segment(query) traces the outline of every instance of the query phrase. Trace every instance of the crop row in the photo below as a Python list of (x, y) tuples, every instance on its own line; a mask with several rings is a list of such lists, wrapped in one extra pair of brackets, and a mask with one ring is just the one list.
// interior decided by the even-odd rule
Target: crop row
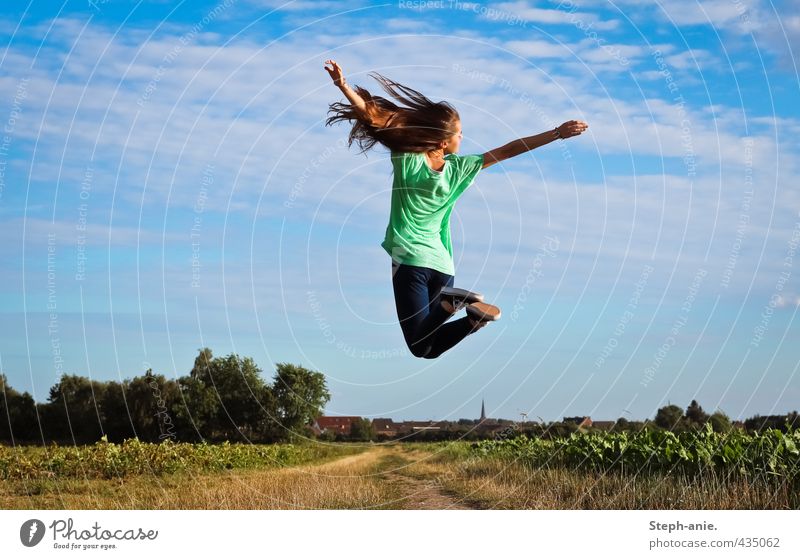
[(104, 440), (92, 445), (60, 446), (55, 444), (42, 447), (10, 447), (0, 445), (0, 479), (32, 479), (62, 477), (111, 478), (143, 474), (157, 475), (187, 471), (220, 471), (237, 468), (290, 466), (346, 454), (352, 451), (346, 447), (316, 444), (283, 444), (261, 445), (239, 444), (176, 443), (168, 439), (158, 444), (141, 442), (137, 439), (128, 439), (120, 444), (110, 443)]
[(773, 429), (752, 435), (737, 430), (726, 433), (716, 433), (709, 427), (702, 430), (677, 434), (660, 430), (648, 430), (632, 433), (574, 433), (569, 437), (547, 440), (522, 436), (503, 439), (482, 441), (471, 445), (470, 451), (473, 456), (505, 457), (535, 467), (559, 467), (582, 468), (600, 472), (615, 470), (631, 473), (678, 473), (691, 475), (710, 470), (718, 472), (751, 475), (777, 476), (795, 482), (800, 481), (800, 429), (783, 432)]

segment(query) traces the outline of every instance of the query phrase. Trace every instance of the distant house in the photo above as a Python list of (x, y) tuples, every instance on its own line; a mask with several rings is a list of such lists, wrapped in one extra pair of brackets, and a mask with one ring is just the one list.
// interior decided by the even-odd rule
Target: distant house
[(319, 416), (310, 428), (318, 435), (327, 432), (331, 432), (338, 435), (349, 435), (351, 431), (353, 423), (361, 419), (359, 416)]
[(575, 417), (563, 417), (563, 423), (568, 424), (576, 424), (579, 428), (584, 427), (592, 427), (593, 423), (590, 417), (586, 416), (579, 416)]
[(427, 421), (404, 421), (397, 424), (398, 429), (398, 433), (409, 433), (423, 431), (440, 430), (447, 425), (443, 422), (435, 422), (432, 420)]
[(400, 425), (396, 423), (390, 418), (376, 418), (372, 420), (373, 433), (376, 436), (395, 437), (400, 431)]

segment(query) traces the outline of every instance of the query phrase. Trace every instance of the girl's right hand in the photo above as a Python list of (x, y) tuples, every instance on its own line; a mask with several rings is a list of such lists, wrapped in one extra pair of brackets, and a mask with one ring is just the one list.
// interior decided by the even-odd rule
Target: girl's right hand
[[(331, 77), (334, 83), (338, 87), (340, 87), (346, 83), (343, 74), (341, 67), (333, 60), (326, 60), (326, 64), (325, 69)], [(328, 68), (327, 64), (331, 64), (331, 68)]]
[(588, 128), (588, 124), (585, 121), (571, 120), (557, 127), (560, 137), (563, 139), (579, 135)]

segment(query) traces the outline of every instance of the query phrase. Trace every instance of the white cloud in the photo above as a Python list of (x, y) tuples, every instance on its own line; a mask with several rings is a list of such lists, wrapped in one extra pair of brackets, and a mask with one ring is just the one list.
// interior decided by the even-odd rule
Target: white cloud
[(341, 10), (345, 8), (349, 9), (365, 5), (364, 1), (358, 1), (350, 0), (346, 1), (338, 0), (246, 0), (244, 3), (253, 5), (259, 7), (274, 9), (281, 11), (293, 12), (298, 11), (315, 11), (336, 9)]
[(72, 246), (76, 245), (78, 237), (82, 238), (82, 245), (89, 247), (135, 247), (140, 245), (161, 245), (166, 243), (185, 240), (188, 236), (172, 232), (164, 233), (159, 230), (151, 230), (135, 227), (92, 223), (80, 224), (82, 228), (78, 229), (78, 213), (76, 209), (76, 219), (71, 221), (64, 220), (56, 221), (29, 217), (25, 220), (18, 218), (5, 221), (0, 225), (0, 234), (5, 240), (3, 251), (8, 253), (18, 250), (24, 237), (26, 245), (45, 245), (48, 241), (48, 235), (53, 235), (58, 243), (66, 243)]
[(388, 31), (393, 31), (398, 32), (407, 31), (419, 33), (427, 31), (432, 31), (436, 29), (436, 26), (424, 21), (420, 21), (419, 19), (407, 18), (398, 18), (383, 19), (381, 23)]
[[(624, 96), (595, 72), (600, 55), (596, 45), (587, 38), (574, 46), (582, 61), (573, 73), (564, 63), (554, 64), (550, 73), (497, 50), (500, 45), (547, 56), (569, 51), (542, 41), (501, 41), (492, 37), (417, 37), (361, 35), (293, 36), (266, 49), (248, 39), (225, 47), (190, 44), (181, 49), (141, 107), (138, 103), (162, 60), (176, 42), (167, 37), (140, 44), (141, 33), (116, 38), (106, 58), (97, 58), (111, 37), (102, 27), (89, 27), (68, 65), (71, 74), (56, 82), (54, 66), (35, 66), (19, 138), (41, 143), (32, 171), (38, 181), (64, 180), (61, 194), (71, 201), (89, 152), (97, 144), (98, 175), (96, 196), (117, 190), (117, 198), (138, 213), (144, 191), (145, 219), (163, 214), (168, 195), (170, 211), (191, 210), (197, 202), (203, 168), (213, 160), (215, 181), (206, 205), (209, 216), (233, 212), (230, 228), (250, 228), (253, 219), (287, 219), (294, 228), (303, 223), (361, 234), (359, 250), (341, 253), (354, 267), (365, 244), (379, 260), (391, 184), (390, 168), (383, 150), (365, 158), (336, 144), (347, 135), (347, 127), (322, 128), (328, 103), (341, 98), (322, 69), (324, 58), (337, 57), (354, 83), (375, 88), (365, 73), (373, 68), (434, 97), (450, 99), (461, 112), (465, 130), (464, 150), (479, 153), (575, 117), (589, 121), (590, 129), (583, 137), (546, 148), (508, 163), (509, 176), (494, 171), (481, 177), (479, 188), (461, 201), (453, 221), (471, 250), (460, 257), (472, 274), (491, 261), (487, 274), (509, 274), (516, 253), (530, 254), (540, 236), (526, 234), (521, 216), (539, 215), (571, 242), (569, 250), (580, 267), (600, 256), (614, 262), (646, 260), (661, 230), (661, 257), (690, 263), (703, 256), (715, 227), (723, 228), (728, 239), (739, 208), (737, 186), (733, 203), (719, 208), (728, 198), (718, 175), (732, 176), (735, 186), (742, 180), (741, 112), (716, 102), (714, 112), (687, 106), (693, 151), (700, 170), (690, 190), (685, 174), (682, 118), (673, 104), (660, 98)], [(786, 184), (797, 161), (792, 149), (755, 129), (753, 159), (761, 185)], [(633, 167), (629, 178), (615, 176), (606, 183), (583, 179), (576, 185), (563, 181), (572, 161), (599, 171), (616, 158), (628, 159)], [(31, 65), (24, 53), (12, 49), (6, 88)], [(459, 53), (457, 69), (451, 60), (431, 60), (431, 48)], [(614, 43), (631, 60), (647, 54), (641, 46)], [(762, 209), (754, 213), (751, 235), (765, 235)], [(774, 198), (783, 204), (792, 203), (790, 189), (774, 188)], [(680, 66), (689, 54), (659, 45)], [(691, 231), (682, 253), (673, 232)], [(308, 251), (324, 252), (332, 240), (322, 237)], [(316, 168), (309, 164), (331, 147), (336, 147)], [(780, 152), (781, 169), (763, 169)], [(563, 145), (570, 151), (571, 162), (560, 160)], [(284, 206), (294, 189), (298, 192), (293, 207)], [(164, 241), (145, 235), (142, 242), (158, 245)], [(66, 23), (58, 27), (64, 33), (77, 27)], [(599, 274), (615, 273), (601, 262)], [(123, 229), (123, 242), (137, 231)], [(508, 203), (510, 190), (522, 201)], [(349, 45), (329, 52), (324, 45)], [(658, 163), (663, 163), (663, 174), (653, 175)], [(43, 135), (37, 125), (45, 113)], [(720, 225), (703, 220), (714, 215)], [(220, 232), (207, 224), (209, 235)]]
[[(729, 49), (733, 46), (737, 51), (751, 53), (755, 49), (764, 50), (778, 57), (779, 67), (792, 73), (796, 72), (796, 60), (800, 50), (800, 16), (796, 15), (800, 6), (797, 0), (701, 0), (674, 0), (667, 2), (643, 2), (639, 0), (617, 0), (616, 4), (640, 21), (651, 21), (656, 18), (678, 28), (698, 26), (713, 27), (720, 36), (720, 41)], [(606, 0), (588, 1), (596, 8), (608, 6)], [(581, 6), (587, 6), (587, 0), (582, 0)]]
[(512, 51), (522, 56), (532, 58), (571, 58), (576, 56), (574, 45), (553, 43), (548, 41), (540, 40), (530, 40), (526, 41), (517, 40), (513, 41), (509, 41), (504, 45)]
[[(375, 69), (435, 97), (452, 100), (462, 114), (465, 131), (464, 152), (480, 152), (571, 118), (585, 118), (592, 126), (584, 136), (539, 149), (481, 174), (452, 214), (459, 285), (477, 288), (509, 311), (523, 286), (545, 234), (557, 234), (562, 245), (535, 288), (538, 300), (569, 299), (559, 311), (579, 310), (564, 322), (545, 320), (545, 328), (578, 330), (596, 318), (581, 291), (610, 296), (630, 287), (647, 261), (657, 263), (646, 296), (679, 302), (698, 267), (709, 269), (708, 296), (735, 247), (740, 214), (748, 214), (728, 301), (739, 306), (748, 291), (755, 301), (774, 288), (800, 198), (797, 189), (796, 119), (756, 112), (759, 106), (731, 107), (710, 79), (708, 107), (686, 106), (699, 173), (686, 176), (681, 119), (664, 84), (645, 83), (645, 92), (609, 73), (620, 70), (641, 83), (642, 73), (609, 60), (585, 40), (577, 46), (582, 61), (568, 64), (556, 57), (537, 65), (502, 49), (512, 39), (524, 50), (531, 26), (487, 26), (488, 32), (450, 28), (448, 37), (397, 36), (397, 22), (314, 28), (288, 35), (264, 50), (272, 37), (242, 37), (218, 51), (218, 34), (200, 34), (174, 58), (142, 108), (137, 105), (159, 65), (176, 45), (177, 36), (159, 35), (147, 42), (148, 31), (126, 25), (108, 46), (113, 30), (94, 23), (78, 38), (83, 21), (61, 20), (34, 64), (33, 49), (12, 42), (3, 65), (2, 88), (13, 91), (21, 75), (32, 76), (8, 169), (24, 179), (33, 175), (26, 274), (29, 304), (45, 305), (42, 239), (54, 227), (60, 239), (73, 239), (79, 178), (95, 145), (96, 177), (91, 200), (93, 211), (113, 213), (113, 231), (92, 219), (92, 249), (101, 253), (110, 234), (112, 254), (90, 257), (91, 273), (83, 285), (89, 307), (132, 313), (127, 327), (107, 326), (101, 338), (89, 337), (91, 358), (113, 346), (113, 331), (133, 363), (146, 336), (150, 353), (166, 355), (182, 342), (194, 352), (201, 334), (216, 347), (238, 346), (245, 339), (282, 359), (314, 346), (326, 367), (343, 356), (325, 340), (308, 303), (308, 289), (314, 289), (339, 340), (369, 348), (404, 342), (395, 320), (387, 257), (379, 246), (388, 217), (390, 174), (383, 150), (364, 157), (340, 148), (307, 175), (294, 208), (281, 206), (312, 160), (346, 134), (346, 127), (322, 128), (328, 102), (341, 98), (322, 69), (323, 59), (337, 57), (354, 83), (375, 86), (364, 74)], [(7, 183), (4, 198), (4, 260), (12, 263), (5, 293), (19, 301), (20, 214), (8, 212), (7, 200), (21, 200), (24, 181)], [(190, 290), (192, 245), (188, 234), (205, 164), (217, 164), (201, 227), (201, 287)], [(506, 350), (539, 320), (530, 304), (524, 322), (503, 324)], [(745, 132), (752, 138), (753, 198), (745, 208)], [(483, 343), (477, 341), (437, 365), (444, 372), (471, 364), (464, 357)], [(66, 276), (72, 262), (59, 268), (59, 304), (75, 303)], [(611, 43), (634, 60), (645, 52), (619, 40)], [(553, 351), (573, 351), (581, 341), (574, 333)], [(374, 363), (348, 362), (341, 368), (367, 374)], [(45, 358), (33, 366), (47, 371), (50, 348), (43, 339)], [(58, 78), (65, 51), (76, 41), (76, 49)], [(55, 225), (50, 219), (58, 183)], [(565, 17), (534, 11), (532, 17)], [(140, 319), (137, 304), (152, 314)], [(557, 370), (560, 364), (549, 362), (542, 369)], [(378, 372), (390, 378), (385, 361)], [(454, 70), (454, 61), (469, 71)]]
[(680, 70), (695, 69), (703, 69), (717, 67), (721, 63), (709, 51), (702, 49), (690, 49), (672, 55), (666, 56), (665, 61), (672, 67)]
[(727, 27), (740, 18), (747, 5), (743, 2), (735, 2), (728, 0), (704, 0), (700, 2), (696, 0), (674, 0), (669, 2), (660, 2), (657, 9), (673, 22), (679, 25), (703, 25), (708, 24), (718, 27)]
[(778, 295), (775, 299), (775, 306), (780, 309), (787, 308), (800, 307), (800, 296), (794, 294), (788, 293), (786, 294)]
[(562, 24), (575, 25), (579, 23), (583, 25), (591, 24), (591, 28), (598, 30), (609, 30), (618, 28), (619, 21), (615, 20), (602, 21), (597, 14), (575, 11), (571, 2), (563, 9), (545, 9), (532, 7), (526, 2), (518, 1), (516, 2), (503, 2), (489, 5), (481, 11), (487, 19), (508, 20), (512, 16), (526, 22), (532, 22), (548, 24)]

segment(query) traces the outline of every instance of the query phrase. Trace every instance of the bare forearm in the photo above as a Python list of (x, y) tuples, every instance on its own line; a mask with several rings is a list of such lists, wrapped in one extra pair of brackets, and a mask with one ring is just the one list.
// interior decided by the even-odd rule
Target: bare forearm
[(521, 138), (513, 141), (501, 147), (505, 155), (510, 158), (545, 145), (559, 138), (555, 130), (551, 130), (535, 135)]
[[(342, 68), (333, 60), (330, 59), (326, 61), (325, 69), (328, 73), (335, 84), (345, 96), (354, 108), (362, 112), (366, 112), (366, 103), (357, 92), (350, 87), (345, 78)], [(330, 63), (330, 69), (328, 66)]]
[(566, 122), (552, 130), (535, 135), (518, 139), (488, 152), (484, 154), (484, 168), (534, 149), (549, 143), (557, 139), (564, 139), (581, 134), (589, 127), (584, 121), (572, 120)]
[(354, 108), (356, 109), (365, 115), (367, 115), (366, 105), (364, 101), (357, 92), (350, 87), (345, 81), (342, 84), (338, 86), (339, 88)]

